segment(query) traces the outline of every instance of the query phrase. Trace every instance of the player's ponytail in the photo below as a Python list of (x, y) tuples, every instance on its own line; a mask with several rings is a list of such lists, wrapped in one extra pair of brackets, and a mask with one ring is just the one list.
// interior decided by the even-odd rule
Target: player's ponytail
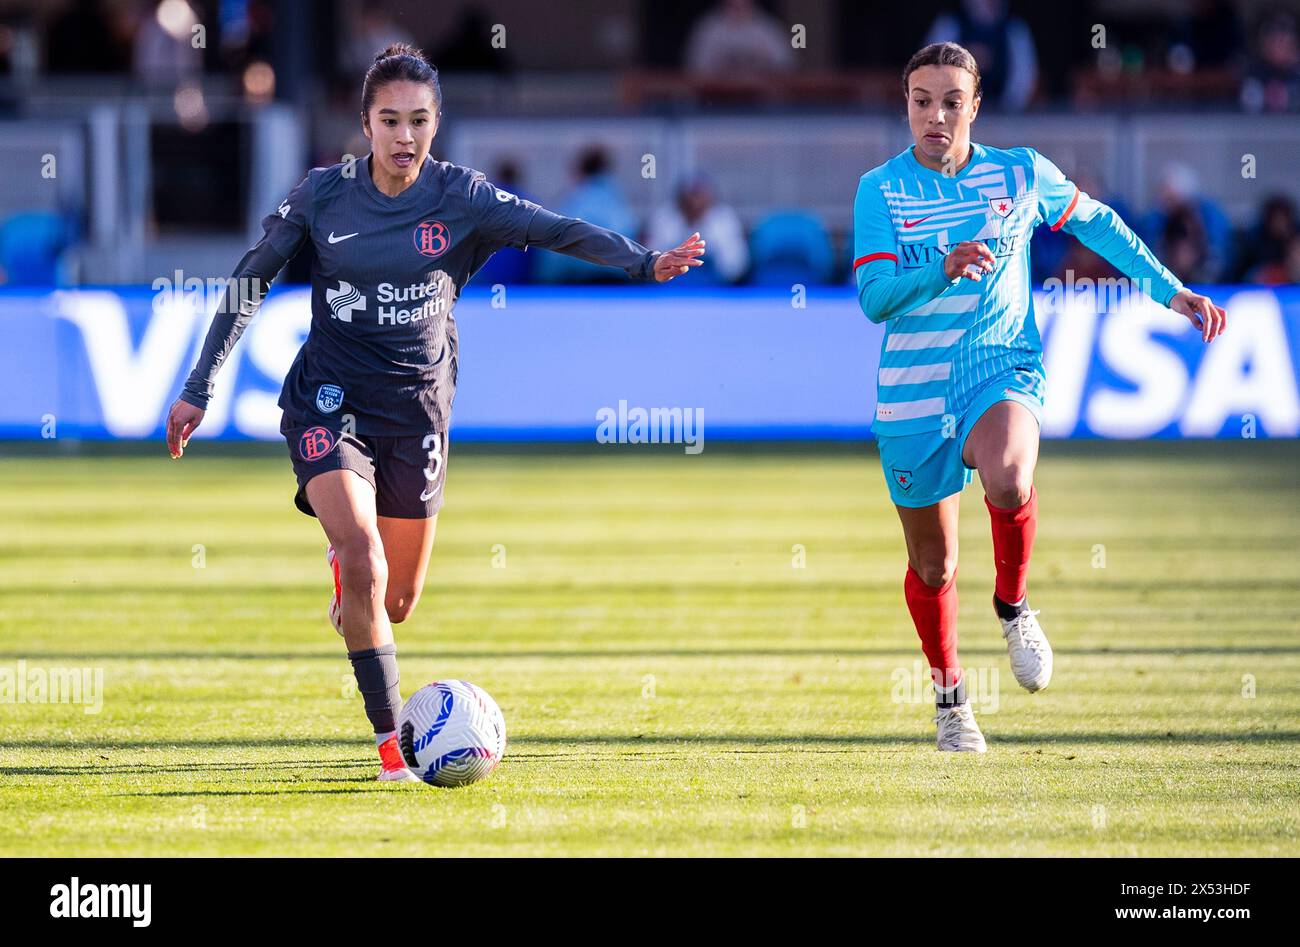
[(977, 98), (982, 95), (981, 80), (978, 64), (974, 56), (965, 47), (953, 42), (943, 42), (927, 45), (914, 54), (905, 66), (902, 79), (905, 96), (909, 94), (909, 78), (913, 71), (924, 66), (954, 66), (965, 70), (972, 75), (974, 82), (974, 93)]
[(362, 115), (367, 117), (379, 89), (392, 82), (407, 81), (428, 85), (433, 95), (436, 111), (441, 112), (442, 96), (438, 71), (426, 58), (421, 50), (408, 43), (392, 43), (377, 55), (365, 75), (362, 93)]

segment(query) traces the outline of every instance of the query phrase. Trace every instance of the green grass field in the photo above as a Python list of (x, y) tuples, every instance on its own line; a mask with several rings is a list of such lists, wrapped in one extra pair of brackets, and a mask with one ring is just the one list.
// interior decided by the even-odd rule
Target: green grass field
[(930, 701), (902, 699), (921, 654), (902, 599), (903, 544), (873, 448), (745, 449), (711, 446), (700, 456), (641, 448), (494, 451), (467, 445), (455, 448), (428, 588), (414, 618), (397, 628), (404, 694), (437, 677), (466, 677), (493, 693), (506, 715), (511, 742), (492, 778), (459, 791), (373, 783), (377, 758), (341, 643), (325, 619), (329, 582), (318, 525), (292, 509), (289, 462), (278, 448), (224, 451), (196, 442), (182, 462), (124, 451), (0, 458), (0, 668), (102, 668), (102, 705), (0, 703), (0, 855), (973, 855), (1300, 855), (1300, 488), (1300, 444), (1245, 441), (1208, 444), (1047, 444), (1038, 474), (1041, 519), (1030, 595), (1058, 654), (1052, 687), (1032, 696), (1015, 686), (989, 601), (993, 576), (987, 519), (977, 483), (965, 493), (959, 577), (963, 663), (990, 684), (978, 712), (991, 749), (983, 756), (936, 753)]

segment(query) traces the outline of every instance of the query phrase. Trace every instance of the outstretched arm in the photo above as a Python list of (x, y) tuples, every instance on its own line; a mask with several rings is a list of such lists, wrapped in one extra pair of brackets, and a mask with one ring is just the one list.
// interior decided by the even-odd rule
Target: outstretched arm
[(1107, 261), (1157, 301), (1183, 315), (1202, 332), (1203, 341), (1210, 342), (1226, 328), (1226, 312), (1208, 298), (1186, 289), (1178, 278), (1166, 268), (1111, 207), (1092, 198), (1067, 179), (1053, 163), (1035, 152), (1041, 215), (1053, 230), (1063, 229)]
[(277, 210), (263, 220), (264, 234), (240, 261), (226, 286), (209, 329), (198, 360), (177, 400), (169, 411), (166, 427), (167, 446), (173, 459), (180, 458), (191, 434), (201, 423), (213, 392), (216, 374), (245, 329), (256, 314), (273, 280), (306, 239), (310, 224), (311, 180), (310, 175), (290, 193)]
[(180, 395), (180, 400), (205, 410), (213, 393), (216, 374), (246, 327), (256, 314), (273, 280), (288, 261), (262, 239), (243, 257), (225, 288), (195, 367), (190, 374)]
[(258, 311), (272, 281), (287, 261), (263, 239), (244, 256), (226, 285), (197, 362), (169, 413), (167, 424), (167, 442), (170, 454), (175, 459), (181, 456), (190, 436), (201, 422), (213, 393), (217, 373), (237, 341)]
[(700, 257), (705, 253), (705, 242), (697, 232), (677, 247), (666, 251), (653, 251), (618, 233), (577, 218), (564, 217), (538, 206), (528, 225), (525, 244), (563, 253), (592, 263), (622, 268), (633, 278), (666, 282), (702, 264)]
[(480, 173), (470, 183), (469, 199), (483, 237), (497, 244), (519, 248), (538, 247), (563, 253), (595, 264), (621, 268), (633, 279), (666, 282), (701, 264), (700, 257), (705, 253), (705, 242), (697, 232), (676, 248), (665, 251), (654, 251), (623, 235), (580, 219), (559, 215), (490, 184)]

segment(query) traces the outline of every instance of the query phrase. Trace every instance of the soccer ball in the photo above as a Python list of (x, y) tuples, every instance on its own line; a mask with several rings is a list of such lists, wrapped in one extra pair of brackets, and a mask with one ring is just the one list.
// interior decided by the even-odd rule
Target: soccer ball
[(505, 720), (497, 704), (485, 691), (464, 680), (434, 681), (419, 689), (404, 704), (398, 718), (398, 733), (401, 752), (409, 769), (427, 783), (446, 787), (467, 785), (485, 777), (496, 767), (503, 755), (506, 743)]

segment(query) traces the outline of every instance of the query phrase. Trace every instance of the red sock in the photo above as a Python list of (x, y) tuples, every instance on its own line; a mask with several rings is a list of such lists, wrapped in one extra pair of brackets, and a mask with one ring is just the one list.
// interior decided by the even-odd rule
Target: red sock
[(905, 598), (931, 669), (932, 680), (939, 686), (952, 687), (961, 679), (961, 669), (957, 654), (957, 616), (958, 601), (954, 575), (945, 586), (938, 588), (927, 586), (909, 563), (905, 581)]
[(995, 590), (997, 597), (1007, 604), (1016, 604), (1025, 598), (1027, 591), (1027, 574), (1037, 523), (1036, 490), (1031, 486), (1030, 497), (1021, 507), (1009, 510), (993, 506), (986, 497), (985, 501), (990, 513), (996, 573)]

